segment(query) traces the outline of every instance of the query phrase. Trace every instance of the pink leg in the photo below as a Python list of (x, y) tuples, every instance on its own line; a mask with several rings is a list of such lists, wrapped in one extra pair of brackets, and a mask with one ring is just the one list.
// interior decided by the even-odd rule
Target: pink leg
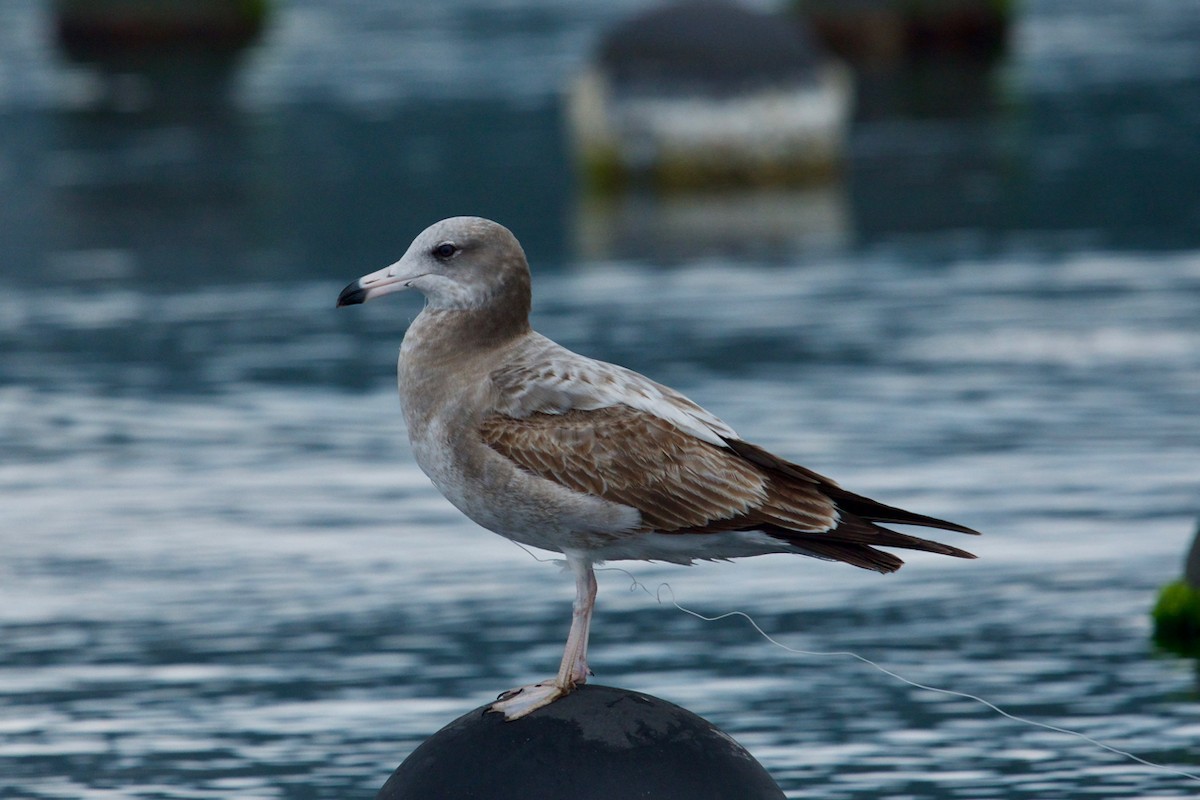
[(576, 554), (567, 554), (567, 562), (575, 577), (576, 595), (573, 607), (572, 623), (559, 671), (554, 679), (506, 692), (489, 710), (505, 713), (506, 720), (515, 720), (566, 695), (577, 686), (585, 683), (589, 674), (587, 662), (587, 650), (591, 617), (594, 609), (597, 586), (591, 560)]
[(595, 603), (597, 585), (591, 562), (585, 560), (568, 557), (568, 563), (575, 576), (576, 586), (576, 596), (573, 606), (572, 623), (560, 668), (554, 683), (568, 692), (577, 685), (585, 683), (589, 674), (587, 662), (587, 650), (590, 631), (590, 623)]

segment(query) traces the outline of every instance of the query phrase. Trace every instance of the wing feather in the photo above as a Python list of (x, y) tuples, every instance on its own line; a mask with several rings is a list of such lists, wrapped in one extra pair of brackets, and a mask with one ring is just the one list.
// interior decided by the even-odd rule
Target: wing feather
[(524, 470), (573, 490), (634, 508), (641, 514), (641, 533), (688, 534), (746, 531), (764, 532), (803, 553), (882, 572), (894, 571), (904, 562), (876, 547), (910, 548), (970, 559), (975, 556), (957, 548), (884, 528), (878, 522), (902, 523), (975, 534), (964, 526), (888, 506), (841, 489), (834, 481), (743, 441), (726, 424), (679, 393), (622, 367), (587, 359), (535, 334), (500, 368), (491, 373), (494, 412), (480, 422), (479, 433), (486, 444)]
[(490, 376), (495, 391), (494, 406), (497, 412), (519, 420), (534, 414), (563, 414), (573, 410), (589, 411), (620, 405), (653, 415), (702, 440), (724, 448), (726, 439), (737, 439), (736, 433), (720, 419), (678, 392), (624, 367), (581, 356), (538, 334), (533, 334), (521, 342), (521, 351), (512, 355), (503, 366), (493, 371)]
[(574, 410), (556, 415), (536, 413), (520, 420), (498, 414), (485, 419), (480, 427), (484, 442), (526, 470), (572, 489), (633, 507), (642, 514), (642, 531), (697, 533), (750, 528), (759, 523), (811, 531), (826, 531), (835, 525), (837, 514), (833, 502), (821, 494), (815, 485), (791, 486), (779, 493), (763, 470), (730, 450), (696, 438), (654, 415), (620, 405), (591, 411)]

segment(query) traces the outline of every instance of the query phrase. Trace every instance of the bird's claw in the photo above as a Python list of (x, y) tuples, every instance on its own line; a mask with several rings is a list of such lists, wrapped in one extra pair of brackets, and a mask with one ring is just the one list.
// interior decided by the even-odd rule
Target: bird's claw
[(525, 716), (540, 708), (544, 707), (569, 693), (575, 687), (560, 687), (553, 679), (536, 684), (517, 688), (501, 693), (495, 702), (489, 706), (488, 711), (504, 714), (506, 721), (512, 721)]

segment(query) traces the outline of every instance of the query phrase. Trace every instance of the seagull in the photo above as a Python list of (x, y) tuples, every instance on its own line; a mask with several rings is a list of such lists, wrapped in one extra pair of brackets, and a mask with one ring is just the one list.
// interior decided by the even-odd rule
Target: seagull
[(626, 368), (574, 353), (530, 328), (531, 274), (517, 237), (499, 223), (476, 217), (454, 217), (435, 223), (420, 233), (399, 260), (348, 285), (337, 298), (339, 308), (413, 288), (425, 296), (425, 304), (403, 336), (398, 362), (398, 388), (410, 442), (417, 464), (450, 502), (478, 525), (523, 545), (561, 553), (574, 577), (576, 594), (563, 660), (554, 678), (503, 693), (489, 708), (514, 721), (566, 695), (589, 678), (587, 647), (597, 588), (593, 566), (608, 560), (650, 560), (685, 564), (777, 553), (799, 554), (885, 573), (896, 571), (904, 562), (879, 547), (924, 551), (962, 558), (975, 558), (965, 550), (882, 527), (883, 522), (975, 534), (969, 527), (889, 506), (845, 490), (832, 480), (741, 439), (730, 426), (677, 391)]

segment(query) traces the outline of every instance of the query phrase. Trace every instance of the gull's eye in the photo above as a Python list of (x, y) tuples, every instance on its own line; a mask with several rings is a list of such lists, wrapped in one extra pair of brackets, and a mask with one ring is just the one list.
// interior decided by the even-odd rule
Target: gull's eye
[(460, 250), (457, 246), (450, 242), (444, 242), (435, 246), (432, 250), (432, 254), (436, 257), (443, 260), (448, 259), (455, 255)]

